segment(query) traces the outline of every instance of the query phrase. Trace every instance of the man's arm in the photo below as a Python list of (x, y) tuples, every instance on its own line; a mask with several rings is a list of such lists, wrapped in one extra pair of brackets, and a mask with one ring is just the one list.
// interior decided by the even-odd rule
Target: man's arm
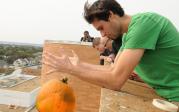
[(114, 60), (114, 62), (118, 60), (119, 56), (120, 56), (122, 51), (118, 51), (118, 52)]
[[(81, 66), (91, 70), (101, 70), (99, 71), (104, 70), (106, 70), (111, 71), (113, 67), (109, 67), (109, 65), (105, 65), (103, 66), (91, 64), (84, 62), (80, 62), (80, 64)], [(121, 53), (121, 51), (119, 51), (115, 59), (115, 63), (117, 61)], [(103, 61), (104, 61), (104, 60), (103, 59)]]
[(80, 41), (82, 42), (83, 41), (83, 37), (81, 37)]
[(107, 69), (111, 70), (111, 66), (110, 68), (109, 65), (102, 65), (104, 66), (100, 65), (96, 65), (84, 62), (80, 62), (80, 64), (79, 65), (84, 68), (92, 70), (99, 70), (100, 71), (106, 69), (104, 70), (109, 70)]
[[(140, 60), (143, 55), (144, 51), (144, 49), (124, 49), (121, 54), (118, 54), (118, 55), (113, 66), (108, 66), (108, 68), (98, 65), (93, 65), (89, 64), (85, 65), (84, 63), (80, 63), (76, 66), (74, 66), (71, 68), (71, 72), (73, 75), (97, 85), (111, 89), (115, 90), (119, 90), (128, 78), (137, 64), (138, 64)], [(87, 67), (88, 65), (88, 69)]]

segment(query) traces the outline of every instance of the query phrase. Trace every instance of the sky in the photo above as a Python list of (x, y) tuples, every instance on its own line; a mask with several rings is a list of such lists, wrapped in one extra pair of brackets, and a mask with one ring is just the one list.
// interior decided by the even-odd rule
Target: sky
[[(44, 40), (64, 40), (79, 41), (83, 34), (84, 30), (88, 30), (91, 36), (98, 37), (100, 36), (100, 33), (96, 31), (93, 27), (86, 22), (83, 17), (83, 10), (84, 4), (86, 0), (0, 0), (0, 41), (20, 42), (24, 43), (28, 43), (43, 44)], [(124, 9), (127, 14), (131, 15), (142, 12), (156, 12), (170, 19), (179, 30), (179, 13), (177, 13), (177, 9), (179, 12), (179, 6), (178, 8), (179, 0), (117, 0), (121, 5)], [(90, 4), (96, 0), (89, 0)]]

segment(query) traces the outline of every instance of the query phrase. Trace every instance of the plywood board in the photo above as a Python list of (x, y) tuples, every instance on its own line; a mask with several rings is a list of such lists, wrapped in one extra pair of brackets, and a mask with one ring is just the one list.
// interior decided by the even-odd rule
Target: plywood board
[(114, 91), (106, 89), (102, 89), (101, 94), (100, 111), (101, 112), (138, 112), (165, 112), (161, 110), (160, 110), (152, 105), (152, 102), (154, 98), (156, 98), (163, 99), (156, 95), (154, 91), (154, 90), (150, 88), (146, 85), (143, 83), (136, 82), (134, 81), (128, 80), (128, 81), (123, 87), (120, 92), (118, 91)]
[[(100, 94), (101, 88), (99, 87), (83, 81), (69, 74), (62, 73), (58, 72), (53, 73), (49, 75), (44, 74), (51, 69), (50, 67), (43, 65), (42, 66), (42, 74), (41, 76), (43, 80), (41, 81), (44, 82), (45, 82), (49, 80), (50, 79), (57, 78), (62, 79), (62, 77), (67, 76), (69, 80), (69, 84), (74, 90), (76, 95), (77, 103), (77, 108), (76, 112), (99, 112), (100, 96)], [(99, 64), (99, 53), (92, 47), (90, 43), (85, 43), (87, 44), (81, 43), (69, 42), (51, 41), (49, 41), (45, 43), (43, 50), (50, 53), (60, 56), (64, 53), (65, 53), (70, 56), (72, 56), (71, 52), (69, 51), (74, 50), (75, 52), (79, 57), (81, 61), (83, 61), (94, 64)], [(65, 50), (64, 52), (59, 52), (59, 50), (62, 46)]]

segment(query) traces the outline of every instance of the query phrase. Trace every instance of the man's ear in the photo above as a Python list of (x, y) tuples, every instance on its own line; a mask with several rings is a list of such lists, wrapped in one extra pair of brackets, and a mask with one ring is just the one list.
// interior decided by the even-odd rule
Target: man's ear
[(114, 17), (114, 13), (111, 11), (109, 11), (109, 14), (108, 21), (112, 21), (110, 20)]

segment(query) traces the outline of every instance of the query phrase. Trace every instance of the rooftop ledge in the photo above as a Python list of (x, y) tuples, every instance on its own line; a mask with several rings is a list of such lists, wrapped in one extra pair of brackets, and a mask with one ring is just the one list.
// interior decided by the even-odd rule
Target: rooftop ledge
[[(99, 112), (163, 112), (152, 105), (152, 101), (155, 97), (156, 98), (162, 99), (157, 95), (155, 94), (154, 90), (146, 85), (146, 84), (130, 80), (128, 80), (120, 91), (115, 91), (103, 88), (101, 90), (101, 94), (100, 103)], [(91, 46), (91, 43), (87, 42), (82, 42), (66, 41), (46, 40), (45, 43), (52, 43), (51, 50), (54, 51), (54, 50), (59, 48), (61, 46), (56, 46), (56, 42), (58, 45), (59, 43), (63, 46), (64, 44), (66, 48), (68, 44), (68, 48), (74, 49), (78, 54), (80, 57), (81, 55), (81, 59), (85, 61), (89, 61), (91, 63), (98, 63), (98, 56), (95, 50), (91, 48), (86, 47), (89, 46)], [(85, 55), (89, 53), (82, 53), (82, 51), (87, 51), (94, 54), (89, 55)], [(33, 110), (29, 111), (30, 112), (36, 112), (38, 111), (34, 108)], [(79, 80), (74, 81), (74, 83), (77, 83)], [(11, 109), (12, 112), (16, 112), (18, 111), (16, 110), (12, 111)], [(78, 46), (75, 47), (74, 44)], [(17, 112), (22, 112), (23, 111), (19, 111)], [(80, 51), (79, 49), (80, 47)]]
[[(162, 99), (157, 95), (155, 94), (154, 90), (146, 85), (146, 84), (130, 80), (128, 80), (120, 91), (114, 91), (107, 89), (102, 88), (101, 90), (101, 94), (100, 103), (99, 112), (163, 112), (152, 105), (152, 101), (155, 97), (156, 98)], [(48, 46), (43, 47), (47, 50), (48, 50), (53, 53), (54, 51), (60, 49), (58, 48), (62, 46), (65, 48), (69, 49), (73, 49), (78, 55), (81, 60), (87, 62), (95, 64), (98, 64), (99, 62), (99, 56), (97, 51), (91, 47), (91, 44), (93, 43), (85, 42), (63, 41), (55, 40), (54, 40), (46, 40), (45, 43), (48, 43)], [(51, 44), (49, 47), (49, 43)], [(48, 47), (50, 48), (52, 49), (48, 49)], [(88, 53), (85, 52), (88, 51)], [(90, 53), (91, 55), (88, 54)]]
[(107, 89), (102, 88), (101, 91), (100, 108), (99, 112), (164, 112), (153, 106), (152, 103), (153, 99), (157, 98), (162, 99), (157, 95), (155, 94), (154, 90), (146, 85), (146, 84), (130, 80), (128, 80), (120, 91), (115, 91)]
[(86, 42), (74, 41), (60, 40), (45, 40), (45, 43), (52, 43), (65, 44), (69, 44), (82, 45), (87, 45), (92, 46), (92, 42)]

